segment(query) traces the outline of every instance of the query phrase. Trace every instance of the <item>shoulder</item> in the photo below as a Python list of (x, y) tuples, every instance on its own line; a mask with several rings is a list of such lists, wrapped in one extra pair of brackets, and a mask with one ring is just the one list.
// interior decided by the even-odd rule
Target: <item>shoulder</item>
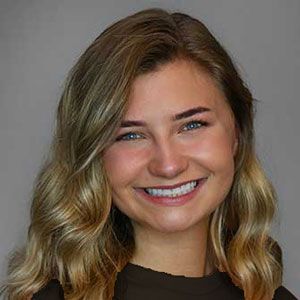
[(298, 300), (291, 292), (284, 287), (282, 286), (280, 286), (280, 287), (276, 289), (273, 300)]
[(52, 280), (48, 282), (48, 284), (36, 293), (33, 295), (32, 299), (35, 300), (63, 300), (64, 298), (64, 294), (63, 289), (58, 279), (53, 279)]

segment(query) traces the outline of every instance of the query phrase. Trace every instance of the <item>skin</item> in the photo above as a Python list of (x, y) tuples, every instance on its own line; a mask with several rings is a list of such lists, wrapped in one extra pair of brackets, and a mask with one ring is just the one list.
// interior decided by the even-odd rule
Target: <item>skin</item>
[[(142, 127), (119, 128), (116, 137), (130, 132), (134, 133), (130, 140), (116, 141), (105, 150), (103, 158), (113, 193), (113, 203), (125, 214), (130, 217), (134, 228), (136, 246), (136, 250), (130, 262), (150, 269), (175, 275), (182, 275), (188, 277), (201, 277), (211, 273), (215, 268), (210, 265), (207, 250), (208, 222), (209, 216), (224, 200), (232, 185), (234, 172), (234, 158), (237, 148), (237, 133), (233, 115), (224, 95), (209, 75), (193, 63), (183, 60), (177, 60), (163, 66), (157, 71), (137, 77), (134, 81), (129, 99), (129, 106), (123, 120), (143, 120), (148, 126)], [(190, 201), (183, 205), (173, 207), (159, 206), (148, 201), (138, 192), (137, 188), (164, 185), (172, 185), (208, 176), (204, 185)], [(198, 106), (209, 107), (211, 111), (198, 114), (182, 120), (173, 121), (170, 116)], [(193, 120), (207, 121), (209, 125), (203, 126), (187, 124)]]

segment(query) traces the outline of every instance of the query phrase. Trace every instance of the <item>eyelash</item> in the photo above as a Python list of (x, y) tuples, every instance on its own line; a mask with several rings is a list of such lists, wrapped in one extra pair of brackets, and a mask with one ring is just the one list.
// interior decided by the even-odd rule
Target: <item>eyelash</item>
[[(191, 129), (185, 130), (183, 131), (188, 131), (203, 128), (201, 127), (206, 127), (208, 124), (208, 122), (199, 120), (194, 120), (187, 122), (184, 126), (184, 127), (190, 125), (190, 124), (194, 124), (197, 123), (201, 125), (199, 127), (195, 127)], [(135, 138), (131, 139), (132, 138), (126, 139), (124, 138), (131, 135), (138, 134), (134, 132), (128, 132), (128, 133), (121, 135), (116, 138), (116, 141), (127, 141), (136, 140)]]

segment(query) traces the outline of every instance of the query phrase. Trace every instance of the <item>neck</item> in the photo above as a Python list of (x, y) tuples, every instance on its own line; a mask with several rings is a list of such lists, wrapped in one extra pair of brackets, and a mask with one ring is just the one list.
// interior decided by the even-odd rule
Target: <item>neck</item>
[(134, 254), (130, 262), (156, 271), (163, 272), (174, 275), (182, 275), (188, 277), (201, 277), (211, 274), (214, 270), (208, 251), (207, 243), (208, 229), (208, 220), (206, 220), (185, 231), (175, 232), (159, 232), (152, 229), (143, 227), (138, 224), (134, 223), (133, 224), (135, 236), (135, 242), (136, 246)]

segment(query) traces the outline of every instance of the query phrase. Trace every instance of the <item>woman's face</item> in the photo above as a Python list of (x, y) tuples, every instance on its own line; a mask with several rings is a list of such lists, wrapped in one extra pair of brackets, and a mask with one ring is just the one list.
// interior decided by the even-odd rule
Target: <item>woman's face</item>
[[(198, 224), (209, 216), (225, 198), (232, 184), (234, 171), (234, 157), (237, 146), (237, 135), (234, 124), (234, 118), (222, 92), (216, 85), (210, 76), (190, 62), (178, 60), (161, 67), (158, 71), (139, 76), (134, 82), (129, 99), (129, 106), (116, 136), (116, 141), (104, 151), (104, 164), (113, 190), (113, 203), (136, 224), (162, 232), (182, 231)], [(203, 177), (196, 189), (188, 193), (189, 185), (181, 192), (189, 195), (178, 197), (168, 186), (176, 185), (196, 180)], [(151, 190), (157, 195), (152, 197), (145, 192), (144, 188), (160, 186), (159, 191)], [(180, 204), (166, 204), (161, 201), (174, 201), (181, 200)], [(179, 115), (194, 108), (199, 109), (186, 114)]]

